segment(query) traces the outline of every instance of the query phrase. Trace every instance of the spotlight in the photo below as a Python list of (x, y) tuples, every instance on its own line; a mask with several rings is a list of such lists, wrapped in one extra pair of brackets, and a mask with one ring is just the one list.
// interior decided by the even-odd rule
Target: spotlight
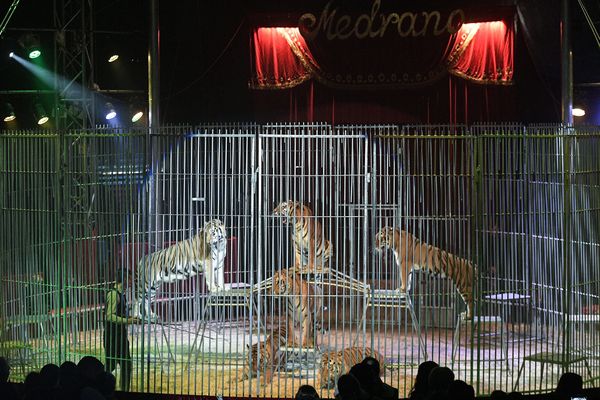
[(585, 116), (585, 110), (581, 108), (573, 108), (572, 113), (572, 115), (576, 117), (580, 117)]
[(134, 113), (130, 121), (134, 123), (140, 120), (144, 114), (143, 111), (138, 111)]
[(31, 33), (27, 33), (22, 36), (19, 40), (20, 45), (25, 49), (27, 53), (29, 58), (32, 59), (38, 58), (41, 54), (41, 49), (39, 37), (36, 35)]
[(13, 58), (14, 56), (14, 52), (11, 51), (9, 54), (9, 58)]
[(105, 113), (106, 111), (105, 118), (106, 120), (110, 120), (116, 117), (117, 114), (112, 104), (110, 103), (106, 103), (105, 106)]
[(15, 120), (16, 118), (12, 104), (8, 103), (5, 103), (2, 111), (3, 119), (5, 122), (9, 122)]
[(109, 57), (108, 62), (111, 63), (115, 61), (119, 58), (119, 55), (118, 54), (114, 54)]
[(37, 121), (37, 125), (42, 125), (46, 123), (49, 119), (49, 118), (42, 105), (38, 103), (37, 102), (34, 106), (34, 115)]

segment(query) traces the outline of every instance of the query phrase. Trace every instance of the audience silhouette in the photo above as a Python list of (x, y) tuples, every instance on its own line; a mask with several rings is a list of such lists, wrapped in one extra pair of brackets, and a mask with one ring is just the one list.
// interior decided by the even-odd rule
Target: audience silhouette
[[(115, 396), (116, 379), (112, 373), (106, 371), (101, 361), (94, 357), (85, 356), (77, 364), (68, 361), (59, 366), (52, 364), (45, 365), (39, 372), (30, 372), (26, 377), (23, 385), (9, 383), (10, 367), (5, 358), (0, 357), (0, 400), (114, 400)], [(361, 362), (353, 366), (348, 373), (340, 376), (337, 382), (335, 396), (336, 400), (395, 400), (399, 398), (399, 391), (381, 380), (381, 367), (376, 359), (368, 357)], [(472, 386), (461, 380), (455, 380), (455, 375), (449, 368), (440, 366), (431, 360), (420, 364), (409, 398), (421, 400), (475, 400), (475, 390)], [(582, 377), (578, 374), (566, 372), (562, 375), (553, 394), (534, 396), (535, 399), (559, 400), (571, 400), (575, 398), (583, 398), (590, 400), (598, 397), (586, 397)], [(317, 400), (321, 397), (312, 385), (301, 385), (295, 396), (295, 400)], [(518, 392), (507, 393), (501, 390), (494, 390), (490, 396), (490, 400), (520, 399), (524, 396)]]

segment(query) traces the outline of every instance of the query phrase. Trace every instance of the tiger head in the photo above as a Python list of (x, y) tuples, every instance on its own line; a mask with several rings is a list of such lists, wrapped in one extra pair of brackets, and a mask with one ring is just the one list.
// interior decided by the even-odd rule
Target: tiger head
[(397, 228), (392, 228), (387, 226), (382, 228), (376, 235), (375, 240), (375, 248), (377, 251), (381, 251), (385, 248), (393, 248), (396, 237), (399, 233)]
[(226, 240), (227, 236), (226, 230), (224, 225), (221, 221), (217, 219), (213, 219), (205, 223), (204, 228), (203, 226), (204, 237), (207, 244), (214, 245)]
[(321, 360), (320, 377), (320, 384), (321, 388), (327, 388), (329, 389), (334, 388), (336, 380), (343, 374), (342, 368), (343, 366), (341, 361), (337, 353), (324, 353)]
[[(293, 217), (312, 216), (312, 212), (310, 208), (300, 202), (289, 200), (281, 203), (273, 210), (273, 214), (279, 216), (289, 217)], [(284, 218), (282, 223), (289, 223), (291, 219)]]
[(280, 270), (273, 275), (272, 280), (272, 290), (273, 294), (277, 294), (279, 295), (292, 293), (292, 289), (293, 282), (290, 275), (289, 271), (285, 270)]

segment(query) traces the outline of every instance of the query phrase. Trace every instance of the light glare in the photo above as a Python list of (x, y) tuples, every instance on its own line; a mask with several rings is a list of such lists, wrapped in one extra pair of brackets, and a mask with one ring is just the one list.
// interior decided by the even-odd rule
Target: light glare
[(29, 53), (29, 58), (32, 59), (38, 58), (41, 54), (41, 51), (39, 50), (34, 50)]
[(108, 120), (110, 120), (116, 117), (116, 112), (113, 110), (106, 114), (105, 118)]
[(10, 52), (9, 54), (9, 58), (13, 58), (14, 56), (14, 52)]
[(584, 110), (580, 108), (573, 108), (572, 112), (573, 116), (577, 117), (581, 117), (585, 115), (585, 110)]
[(38, 125), (42, 125), (46, 123), (49, 119), (49, 117), (45, 116), (41, 118), (40, 118), (37, 123)]
[(132, 116), (131, 120), (132, 122), (136, 122), (140, 120), (143, 115), (143, 112), (141, 111), (139, 111)]
[(111, 56), (110, 57), (108, 60), (109, 63), (111, 63), (115, 61), (119, 58), (119, 55), (116, 54)]
[(9, 122), (15, 120), (16, 118), (17, 117), (13, 114), (6, 116), (4, 119), (5, 122)]

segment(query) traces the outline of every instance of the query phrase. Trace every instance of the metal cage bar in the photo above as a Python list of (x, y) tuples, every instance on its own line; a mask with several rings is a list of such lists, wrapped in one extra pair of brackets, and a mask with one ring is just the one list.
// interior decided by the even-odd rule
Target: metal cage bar
[[(107, 128), (68, 132), (3, 132), (0, 136), (0, 216), (5, 228), (0, 232), (1, 320), (0, 353), (11, 361), (14, 381), (50, 362), (76, 361), (88, 353), (105, 360), (105, 302), (118, 274), (122, 274), (131, 314), (140, 318), (127, 329), (132, 367), (131, 390), (154, 392), (233, 396), (293, 397), (301, 383), (314, 385), (323, 397), (333, 396), (337, 376), (369, 353), (383, 362), (382, 379), (408, 397), (420, 362), (429, 359), (450, 367), (482, 395), (497, 389), (537, 392), (552, 389), (562, 371), (575, 370), (595, 385), (598, 373), (600, 294), (598, 221), (600, 166), (595, 153), (600, 135), (598, 128), (506, 125), (348, 126), (292, 123), (288, 124), (223, 124), (163, 127), (152, 131)], [(127, 355), (117, 357), (119, 372), (127, 363)]]

